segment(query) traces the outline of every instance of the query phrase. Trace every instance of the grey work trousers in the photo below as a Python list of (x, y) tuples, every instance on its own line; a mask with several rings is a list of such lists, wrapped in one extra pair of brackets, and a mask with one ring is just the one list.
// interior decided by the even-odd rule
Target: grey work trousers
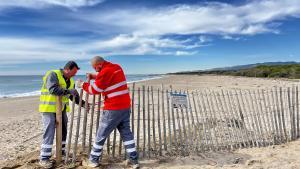
[[(49, 160), (52, 154), (52, 150), (53, 142), (55, 134), (56, 126), (56, 113), (42, 113), (43, 127), (43, 137), (40, 154), (40, 160)], [(65, 150), (67, 134), (67, 127), (68, 119), (67, 115), (65, 111), (63, 111), (62, 114), (62, 152), (63, 156), (65, 154)]]
[(98, 163), (101, 158), (103, 147), (104, 144), (107, 138), (114, 129), (117, 128), (120, 133), (122, 139), (126, 150), (130, 160), (134, 163), (138, 163), (138, 154), (135, 145), (134, 137), (130, 129), (130, 109), (126, 109), (122, 110), (104, 110), (100, 121), (98, 130), (96, 136), (95, 142), (93, 145), (92, 151), (91, 151), (89, 159), (91, 161), (94, 163)]

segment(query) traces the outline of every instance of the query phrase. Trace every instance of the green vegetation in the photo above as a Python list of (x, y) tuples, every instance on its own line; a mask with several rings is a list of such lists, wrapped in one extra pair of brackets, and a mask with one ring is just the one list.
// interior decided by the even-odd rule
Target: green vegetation
[(228, 75), (238, 76), (257, 77), (276, 78), (283, 78), (300, 79), (300, 64), (290, 64), (288, 65), (260, 65), (252, 68), (235, 70), (222, 70), (202, 71), (180, 72), (174, 74), (209, 74)]

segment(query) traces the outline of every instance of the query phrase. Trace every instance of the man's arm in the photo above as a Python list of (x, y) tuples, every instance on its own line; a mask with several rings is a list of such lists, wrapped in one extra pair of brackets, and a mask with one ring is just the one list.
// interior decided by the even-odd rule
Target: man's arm
[(92, 79), (96, 79), (97, 75), (96, 73), (86, 73), (86, 75), (87, 79), (92, 80)]
[[(80, 101), (80, 96), (79, 95), (75, 95), (75, 96), (75, 102), (78, 106)], [(82, 100), (82, 107), (85, 107), (85, 102), (86, 101)], [(73, 97), (74, 97), (72, 94), (71, 96), (70, 94), (69, 99), (73, 101)], [(75, 84), (74, 87), (75, 89)]]
[(99, 94), (103, 92), (106, 88), (104, 81), (104, 79), (105, 79), (103, 74), (98, 74), (94, 82), (91, 83), (85, 82), (82, 84), (83, 91), (84, 90), (90, 94)]
[[(47, 78), (46, 85), (46, 86), (49, 91), (49, 93), (54, 95), (61, 96), (65, 95), (70, 94), (70, 96), (69, 97), (70, 101), (71, 99), (72, 101), (74, 96), (72, 95), (70, 93), (68, 89), (64, 89), (59, 86), (59, 81), (55, 72), (51, 72), (48, 76)], [(75, 102), (78, 106), (80, 100), (79, 95), (76, 94), (75, 97)], [(83, 99), (82, 103), (82, 107), (85, 107), (85, 102)]]
[(66, 89), (61, 88), (59, 85), (59, 81), (57, 76), (55, 72), (51, 72), (48, 76), (46, 80), (46, 87), (49, 91), (49, 93), (54, 95), (61, 96), (69, 94), (69, 91)]

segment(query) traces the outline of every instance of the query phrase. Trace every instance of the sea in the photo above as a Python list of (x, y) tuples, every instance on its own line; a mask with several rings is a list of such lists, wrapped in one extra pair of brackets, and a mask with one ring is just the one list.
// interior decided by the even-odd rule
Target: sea
[[(40, 94), (40, 90), (43, 82), (42, 78), (44, 77), (41, 75), (27, 75), (25, 76), (0, 76), (0, 98), (6, 98), (21, 97), (32, 96), (36, 96)], [(128, 74), (130, 75), (126, 75), (127, 82), (130, 83), (148, 80), (153, 79), (160, 78), (164, 75), (150, 74)], [(86, 79), (85, 75), (76, 75), (73, 80), (82, 79), (82, 80)]]

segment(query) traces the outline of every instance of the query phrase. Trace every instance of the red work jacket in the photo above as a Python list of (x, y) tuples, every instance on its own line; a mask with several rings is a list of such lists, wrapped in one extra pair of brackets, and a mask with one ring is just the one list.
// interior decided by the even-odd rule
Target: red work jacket
[(115, 64), (105, 61), (103, 64), (101, 71), (97, 74), (95, 81), (91, 83), (86, 83), (86, 81), (83, 85), (83, 89), (87, 92), (91, 94), (97, 94), (101, 93), (104, 98), (104, 110), (119, 110), (123, 109), (130, 108), (130, 97), (127, 84), (125, 75), (121, 67), (117, 64)]

